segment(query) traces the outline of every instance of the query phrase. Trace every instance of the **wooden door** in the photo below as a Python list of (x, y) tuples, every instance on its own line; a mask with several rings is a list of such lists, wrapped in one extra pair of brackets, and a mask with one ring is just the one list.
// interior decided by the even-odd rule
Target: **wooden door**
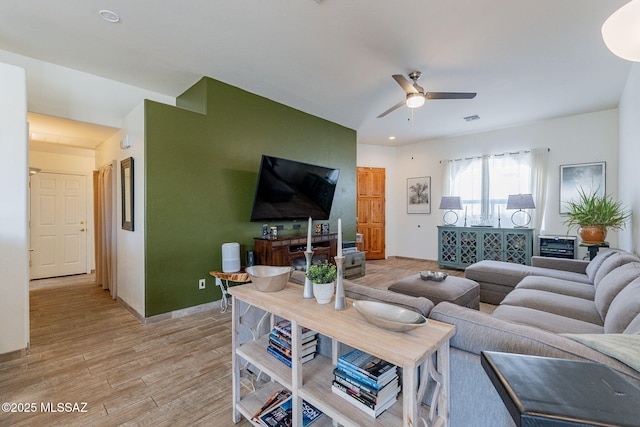
[(364, 250), (366, 253), (366, 259), (385, 259), (385, 168), (379, 168), (357, 167), (357, 218), (358, 224), (357, 229), (364, 237)]
[(30, 221), (31, 229), (31, 279), (35, 279), (87, 273), (86, 192), (86, 177), (81, 175), (73, 175), (50, 173), (39, 173), (31, 177), (31, 217)]

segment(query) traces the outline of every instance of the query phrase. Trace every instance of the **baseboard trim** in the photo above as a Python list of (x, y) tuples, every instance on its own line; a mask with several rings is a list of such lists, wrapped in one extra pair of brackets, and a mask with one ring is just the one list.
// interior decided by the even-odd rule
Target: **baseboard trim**
[(29, 354), (29, 349), (27, 348), (23, 348), (25, 349), (21, 349), (1, 354), (0, 355), (0, 363), (19, 359)]
[(117, 298), (118, 302), (134, 316), (139, 321), (144, 325), (148, 325), (162, 321), (186, 316), (202, 312), (221, 308), (221, 300), (215, 301), (181, 309), (149, 317), (145, 317), (139, 313), (119, 297)]

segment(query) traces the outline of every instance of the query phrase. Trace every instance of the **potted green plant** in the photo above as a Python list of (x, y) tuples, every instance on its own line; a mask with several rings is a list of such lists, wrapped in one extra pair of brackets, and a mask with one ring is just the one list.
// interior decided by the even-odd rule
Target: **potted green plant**
[(568, 211), (567, 213), (568, 217), (563, 223), (568, 226), (570, 231), (573, 227), (578, 226), (581, 239), (584, 244), (599, 244), (605, 241), (608, 229), (618, 230), (622, 228), (631, 215), (631, 211), (623, 206), (620, 201), (614, 201), (611, 195), (606, 195), (598, 196), (596, 192), (590, 193), (586, 193), (581, 187), (578, 191), (578, 200), (567, 202)]
[(337, 271), (336, 266), (325, 261), (323, 264), (312, 264), (306, 273), (306, 275), (313, 284), (313, 294), (319, 304), (325, 304), (331, 302), (331, 299), (334, 292), (334, 285), (337, 275)]

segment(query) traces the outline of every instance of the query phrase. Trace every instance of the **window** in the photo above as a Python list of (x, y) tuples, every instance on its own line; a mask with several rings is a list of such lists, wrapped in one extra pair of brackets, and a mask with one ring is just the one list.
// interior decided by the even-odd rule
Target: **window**
[[(466, 216), (471, 224), (479, 223), (485, 221), (489, 224), (497, 225), (498, 216), (503, 220), (507, 216), (506, 205), (509, 194), (532, 194), (537, 207), (542, 207), (546, 185), (546, 157), (547, 149), (460, 159), (447, 161), (445, 165), (444, 188), (443, 194), (461, 196)], [(503, 226), (509, 226), (509, 223), (504, 223)]]

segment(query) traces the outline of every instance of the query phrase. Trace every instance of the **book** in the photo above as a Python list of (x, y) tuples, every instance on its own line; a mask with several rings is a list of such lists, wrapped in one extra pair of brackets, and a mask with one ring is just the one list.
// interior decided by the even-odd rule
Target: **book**
[(397, 386), (391, 393), (387, 393), (383, 398), (377, 398), (373, 401), (361, 395), (352, 393), (352, 391), (347, 387), (334, 380), (332, 384), (335, 387), (344, 392), (351, 397), (356, 400), (372, 409), (376, 409), (381, 406), (384, 406), (388, 400), (392, 399), (396, 399), (399, 392), (399, 388)]
[[(290, 358), (285, 355), (281, 353), (277, 350), (269, 346), (266, 347), (267, 351), (283, 363), (287, 365), (288, 367), (292, 367), (292, 363)], [(315, 358), (315, 352), (301, 358), (301, 363), (305, 363)]]
[(392, 397), (386, 402), (378, 406), (374, 409), (353, 398), (353, 397), (346, 392), (340, 389), (334, 385), (332, 385), (332, 392), (337, 395), (341, 397), (352, 404), (360, 410), (369, 415), (376, 418), (387, 409), (393, 405), (397, 401), (397, 396)]
[[(290, 358), (292, 355), (292, 348), (283, 347), (280, 342), (277, 341), (270, 338), (268, 345), (279, 351), (285, 355)], [(301, 358), (309, 354), (316, 352), (316, 344), (311, 346), (307, 346), (301, 350)]]
[[(269, 427), (290, 427), (292, 424), (292, 398), (290, 397), (281, 402), (276, 406), (265, 412), (259, 416), (260, 422)], [(303, 427), (307, 427), (323, 415), (322, 412), (310, 404), (303, 400), (302, 403), (302, 407)]]
[(336, 370), (344, 376), (347, 376), (363, 384), (376, 390), (383, 388), (386, 384), (394, 379), (394, 376), (390, 376), (383, 381), (379, 383), (366, 376), (359, 373), (360, 372), (350, 370), (338, 365), (334, 370), (334, 375), (336, 374)]
[(378, 388), (369, 385), (362, 381), (358, 380), (352, 376), (338, 368), (334, 368), (333, 372), (336, 379), (341, 381), (344, 384), (353, 388), (356, 388), (362, 391), (370, 394), (376, 397), (380, 391), (385, 389), (388, 385), (393, 383), (397, 379), (397, 375), (390, 380), (389, 383), (383, 385)]
[[(281, 341), (286, 345), (291, 346), (291, 337), (281, 333), (274, 329), (270, 333), (270, 337), (277, 339)], [(302, 347), (313, 341), (317, 341), (317, 334), (313, 334), (305, 337), (301, 339)]]
[(252, 421), (260, 423), (259, 416), (264, 413), (268, 411), (272, 408), (276, 406), (291, 396), (291, 392), (287, 390), (281, 390), (275, 392), (263, 405), (252, 417)]
[[(291, 337), (291, 322), (285, 319), (275, 323), (273, 329), (283, 334), (288, 337)], [(301, 339), (303, 340), (308, 337), (317, 335), (317, 332), (311, 330), (305, 327), (301, 327)]]
[(335, 376), (334, 382), (338, 383), (342, 387), (343, 387), (351, 394), (358, 397), (361, 397), (374, 404), (377, 404), (386, 400), (392, 395), (397, 395), (400, 391), (399, 382), (397, 379), (391, 382), (375, 394), (369, 392), (338, 376)]
[(354, 349), (338, 358), (338, 366), (342, 366), (347, 369), (357, 372), (368, 377), (377, 382), (381, 382), (385, 378), (394, 374), (396, 370), (396, 366), (378, 357), (373, 356), (358, 349)]

